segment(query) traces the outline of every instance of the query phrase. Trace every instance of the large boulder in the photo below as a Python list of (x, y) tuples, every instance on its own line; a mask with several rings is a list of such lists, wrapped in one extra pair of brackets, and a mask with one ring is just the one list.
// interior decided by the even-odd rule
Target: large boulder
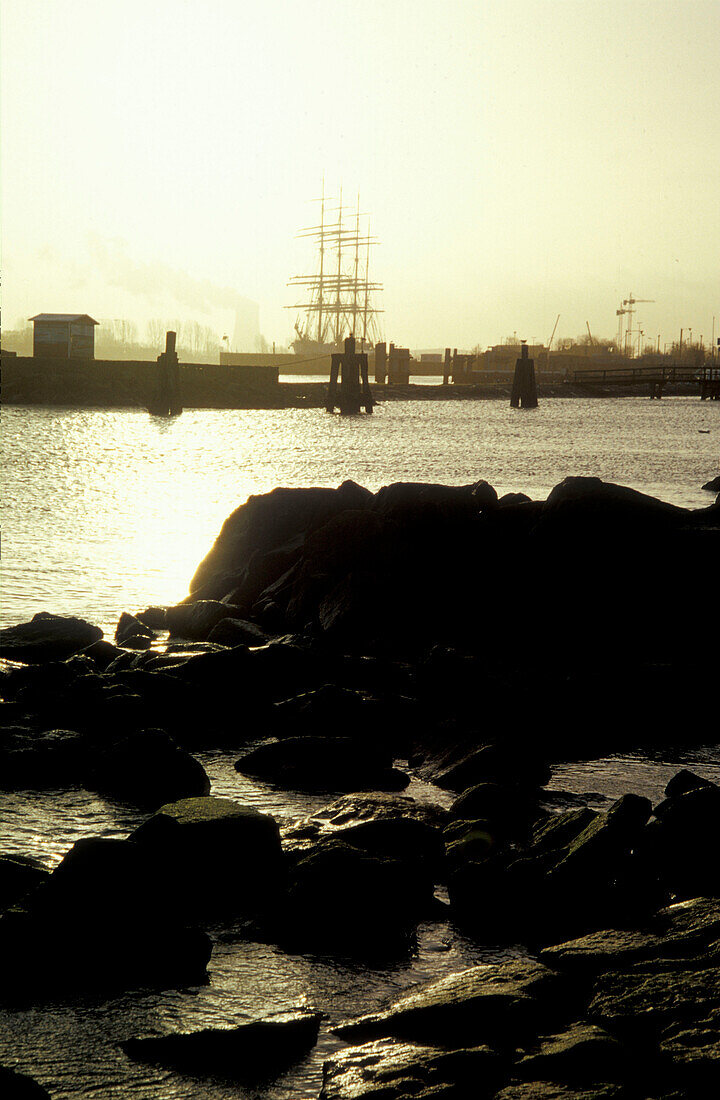
[(651, 810), (650, 800), (626, 794), (605, 813), (576, 810), (540, 822), (530, 845), (520, 850), (488, 848), (487, 856), (471, 853), (469, 861), (455, 864), (449, 883), (450, 899), (458, 918), (484, 935), (546, 942), (579, 934), (652, 909), (658, 899), (649, 887), (649, 878), (635, 853)]
[(84, 737), (74, 730), (55, 729), (41, 730), (27, 726), (8, 726), (0, 735), (0, 789), (42, 789), (80, 783), (87, 755), (87, 748)]
[(633, 1055), (637, 1058), (637, 1052), (632, 1052), (617, 1039), (595, 1024), (575, 1022), (562, 1032), (541, 1036), (537, 1043), (523, 1054), (512, 1070), (516, 1076), (531, 1080), (552, 1080), (566, 1083), (591, 1084), (597, 1081), (615, 1081), (624, 1079), (632, 1069)]
[[(284, 850), (293, 855), (310, 850), (321, 839), (356, 835), (357, 839), (362, 839), (361, 827), (368, 827), (367, 843), (382, 854), (396, 857), (400, 847), (404, 845), (404, 836), (412, 836), (412, 858), (422, 857), (427, 846), (419, 839), (426, 836), (429, 850), (433, 855), (441, 853), (442, 841), (439, 831), (447, 821), (447, 811), (434, 804), (420, 803), (408, 796), (392, 792), (368, 792), (344, 796), (306, 818), (291, 821), (281, 829)], [(420, 827), (414, 834), (405, 831), (408, 825)], [(394, 851), (389, 851), (385, 845), (390, 845)], [(386, 825), (389, 832), (382, 833)]]
[(222, 574), (234, 574), (239, 582), (254, 553), (262, 555), (282, 547), (299, 536), (303, 537), (346, 508), (360, 508), (369, 506), (373, 494), (347, 480), (337, 489), (316, 488), (306, 489), (277, 488), (266, 494), (251, 497), (226, 519), (212, 548), (197, 568), (190, 585), (191, 594)]
[(625, 970), (604, 972), (595, 978), (587, 1014), (589, 1019), (617, 1035), (625, 1036), (636, 1041), (656, 1040), (660, 1033), (675, 1025), (684, 1025), (687, 1030), (693, 1030), (694, 1024), (720, 1012), (720, 968), (714, 966), (698, 968), (690, 962), (687, 967), (680, 968), (676, 965), (637, 964)]
[(0, 1066), (0, 1094), (4, 1100), (51, 1100), (50, 1094), (37, 1081), (6, 1066)]
[(264, 1082), (278, 1076), (313, 1047), (317, 1041), (321, 1014), (305, 1008), (297, 1008), (231, 1027), (217, 1027), (144, 1038), (133, 1038), (123, 1041), (121, 1045), (126, 1054), (136, 1061), (166, 1066), (181, 1073), (250, 1082), (261, 1078)]
[(333, 1030), (349, 1040), (386, 1036), (418, 1039), (436, 1043), (478, 1042), (501, 1037), (505, 1043), (508, 1035), (523, 1036), (537, 1034), (568, 1009), (570, 989), (565, 979), (541, 964), (529, 959), (515, 959), (502, 964), (481, 965), (456, 973), (403, 995), (384, 1010), (339, 1025)]
[(713, 898), (697, 898), (673, 904), (659, 911), (640, 929), (614, 928), (600, 930), (566, 942), (546, 946), (540, 953), (541, 960), (550, 966), (576, 973), (595, 973), (626, 968), (638, 962), (687, 958), (709, 959), (720, 954), (720, 900)]
[(650, 861), (659, 879), (674, 896), (686, 898), (701, 895), (715, 895), (720, 893), (720, 867), (714, 855), (720, 844), (720, 787), (711, 783), (694, 782), (689, 785), (687, 778), (678, 786), (670, 786), (671, 795), (655, 808), (655, 819), (649, 826), (645, 836), (644, 854)]
[(107, 742), (93, 742), (87, 763), (83, 769), (83, 785), (104, 794), (132, 802), (145, 809), (154, 809), (169, 801), (209, 794), (210, 782), (202, 765), (176, 743), (170, 735), (161, 729), (148, 729)]
[(254, 913), (273, 902), (283, 882), (284, 867), (278, 825), (271, 816), (227, 799), (212, 797), (184, 798), (163, 806), (131, 835), (131, 840), (157, 867), (162, 889), (178, 912), (191, 914), (220, 912), (232, 914)]
[(225, 604), (215, 600), (205, 599), (177, 605), (166, 609), (166, 624), (172, 638), (179, 638), (197, 641), (205, 641), (217, 625), (223, 620), (232, 617), (232, 609)]
[(289, 871), (287, 900), (276, 916), (278, 936), (291, 949), (323, 949), (339, 947), (344, 953), (391, 952), (408, 949), (410, 934), (419, 920), (431, 915), (434, 903), (432, 878), (417, 864), (374, 853), (332, 837), (319, 843), (309, 851), (301, 854)]
[(34, 663), (61, 660), (81, 651), (103, 637), (102, 629), (84, 620), (74, 617), (57, 615), (46, 612), (37, 612), (30, 621), (0, 630), (0, 656), (21, 662)]
[(160, 888), (159, 869), (139, 846), (123, 840), (89, 838), (76, 842), (49, 878), (0, 919), (0, 959), (4, 975), (4, 994), (9, 1000), (30, 999), (50, 993), (60, 995), (83, 991), (132, 989), (148, 986), (171, 987), (204, 983), (212, 944), (204, 934), (181, 924)]
[(363, 745), (353, 738), (343, 737), (319, 737), (305, 736), (267, 742), (241, 756), (235, 763), (236, 770), (243, 774), (299, 790), (351, 791), (374, 790), (402, 790), (410, 780), (403, 772), (393, 767), (390, 751), (374, 744)]
[(494, 1094), (494, 1100), (627, 1100), (627, 1090), (620, 1084), (598, 1081), (580, 1086), (576, 1084), (568, 1085), (556, 1082), (543, 1080), (533, 1081), (513, 1081)]
[(48, 878), (49, 873), (36, 859), (26, 856), (5, 854), (0, 856), (0, 910), (10, 907), (25, 895), (33, 890)]
[(472, 786), (485, 782), (494, 782), (533, 787), (545, 785), (552, 778), (549, 765), (535, 753), (527, 751), (522, 752), (511, 745), (485, 744), (480, 746), (451, 751), (450, 758), (440, 761), (434, 773), (429, 776), (435, 784), (446, 789), (461, 792)]
[(323, 1085), (319, 1100), (408, 1100), (430, 1100), (466, 1096), (488, 1096), (498, 1082), (503, 1064), (501, 1056), (486, 1045), (463, 1048), (444, 1047), (391, 1040), (376, 1040), (336, 1052), (323, 1066)]

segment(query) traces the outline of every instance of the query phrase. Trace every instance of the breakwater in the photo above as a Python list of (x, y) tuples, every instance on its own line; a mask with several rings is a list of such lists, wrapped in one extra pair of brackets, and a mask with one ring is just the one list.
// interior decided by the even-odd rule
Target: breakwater
[[(717, 1035), (720, 881), (713, 853), (720, 835), (718, 767), (680, 770), (649, 797), (627, 786), (619, 800), (562, 791), (550, 784), (556, 765), (621, 749), (653, 753), (668, 745), (696, 746), (714, 734), (712, 697), (698, 656), (707, 609), (686, 595), (692, 568), (718, 554), (719, 505), (687, 510), (594, 478), (567, 478), (542, 501), (496, 491), (485, 481), (466, 485), (392, 484), (374, 493), (349, 481), (337, 489), (280, 489), (254, 497), (229, 515), (178, 605), (130, 610), (120, 616), (111, 641), (90, 623), (44, 614), (2, 633), (0, 653), (14, 662), (0, 680), (11, 733), (3, 742), (3, 783), (13, 792), (75, 787), (138, 809), (124, 836), (81, 838), (53, 870), (18, 858), (1, 868), (7, 912), (0, 920), (0, 949), (6, 977), (4, 1031), (19, 1039), (17, 1066), (40, 1077), (51, 1095), (80, 1096), (90, 1082), (135, 1097), (192, 1096), (200, 1077), (207, 1096), (219, 1097), (228, 1078), (250, 1095), (258, 1077), (267, 1093), (340, 1100), (359, 1094), (406, 1097), (408, 1080), (472, 1095), (480, 1068), (488, 1097), (568, 1096), (705, 1097), (718, 1079)], [(305, 815), (282, 817), (245, 801), (231, 774), (293, 797), (302, 791), (320, 799)], [(429, 926), (441, 931), (433, 970), (421, 946)], [(221, 798), (211, 777), (221, 754), (230, 761)], [(315, 1059), (315, 1076), (274, 1080)]]
[[(150, 408), (156, 400), (159, 384), (158, 363), (146, 361), (41, 359), (30, 357), (2, 356), (2, 402), (7, 405), (90, 408)], [(324, 408), (327, 403), (328, 384), (324, 382), (278, 382), (278, 367), (217, 364), (179, 363), (180, 395), (183, 407), (202, 409), (243, 409)], [(491, 381), (463, 385), (421, 384), (370, 384), (376, 402), (416, 401), (511, 400), (512, 374), (504, 378), (496, 377)], [(650, 395), (648, 385), (640, 382), (619, 388), (599, 383), (585, 385), (580, 381), (545, 380), (539, 374), (538, 398), (624, 398)], [(667, 383), (666, 395), (696, 395), (698, 386), (685, 382)]]

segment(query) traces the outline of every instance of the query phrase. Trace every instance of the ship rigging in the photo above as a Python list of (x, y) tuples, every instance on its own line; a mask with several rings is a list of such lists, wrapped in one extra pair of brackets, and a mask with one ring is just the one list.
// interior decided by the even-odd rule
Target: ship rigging
[(295, 353), (308, 356), (321, 355), (340, 349), (345, 336), (354, 335), (362, 349), (380, 339), (376, 317), (381, 311), (373, 303), (373, 294), (382, 289), (382, 285), (369, 279), (370, 249), (379, 242), (369, 231), (369, 216), (360, 212), (359, 195), (356, 210), (352, 212), (343, 207), (342, 189), (337, 207), (328, 205), (335, 201), (326, 197), (323, 185), (320, 207), (320, 224), (302, 229), (297, 236), (317, 243), (317, 266), (314, 274), (293, 276), (287, 285), (299, 288), (305, 299), (285, 308), (301, 311), (295, 321), (296, 338), (292, 343)]

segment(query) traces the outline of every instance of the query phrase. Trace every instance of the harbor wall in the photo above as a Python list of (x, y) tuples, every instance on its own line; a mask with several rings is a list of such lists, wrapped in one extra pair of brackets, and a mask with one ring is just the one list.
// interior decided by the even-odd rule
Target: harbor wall
[[(147, 407), (156, 397), (159, 378), (157, 361), (89, 360), (42, 358), (2, 355), (2, 402), (7, 405), (33, 405), (95, 407)], [(282, 406), (277, 366), (231, 366), (215, 364), (180, 363), (180, 395), (183, 406), (189, 408), (272, 408)]]

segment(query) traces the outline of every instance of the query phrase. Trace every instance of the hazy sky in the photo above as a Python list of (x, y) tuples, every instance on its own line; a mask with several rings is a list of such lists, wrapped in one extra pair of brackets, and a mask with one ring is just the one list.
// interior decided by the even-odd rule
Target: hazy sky
[[(513, 333), (546, 341), (559, 312), (558, 335), (615, 334), (617, 305), (631, 293), (657, 302), (639, 307), (638, 318), (651, 338), (675, 339), (681, 325), (710, 340), (713, 313), (720, 335), (720, 0), (257, 0), (3, 0), (3, 311), (5, 324), (40, 311), (70, 310), (133, 319), (178, 315), (172, 271), (184, 287), (194, 279), (205, 289), (192, 318), (227, 325), (228, 288), (259, 302), (262, 333), (280, 343), (292, 330), (290, 277), (312, 263), (296, 232), (313, 221), (324, 174), (328, 192), (360, 197), (381, 242), (375, 253), (374, 274), (385, 285), (382, 301), (386, 338), (414, 347), (486, 345)], [(207, 305), (207, 281), (219, 287), (215, 306)]]

